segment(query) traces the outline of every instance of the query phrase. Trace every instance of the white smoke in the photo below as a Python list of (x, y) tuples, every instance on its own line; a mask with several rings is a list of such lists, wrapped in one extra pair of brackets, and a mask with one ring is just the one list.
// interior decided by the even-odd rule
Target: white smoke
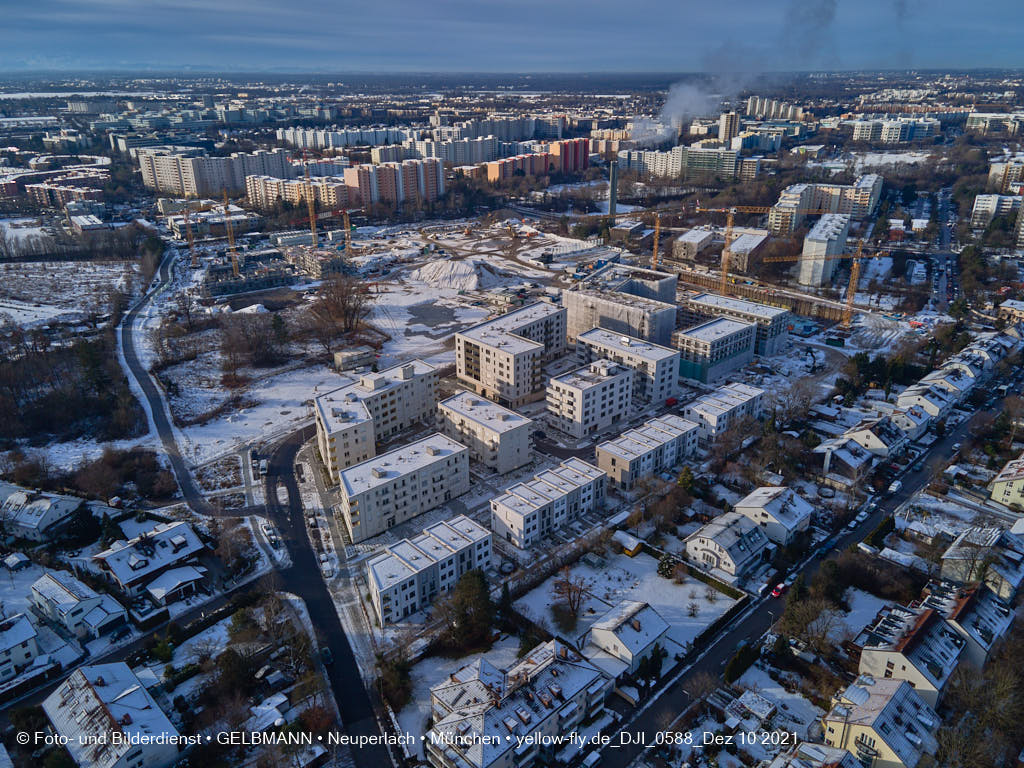
[(723, 94), (715, 93), (704, 84), (692, 82), (680, 82), (671, 85), (657, 120), (647, 117), (636, 117), (632, 120), (631, 138), (640, 146), (652, 146), (668, 142), (674, 143), (681, 126), (696, 117), (715, 116), (720, 112), (723, 99)]

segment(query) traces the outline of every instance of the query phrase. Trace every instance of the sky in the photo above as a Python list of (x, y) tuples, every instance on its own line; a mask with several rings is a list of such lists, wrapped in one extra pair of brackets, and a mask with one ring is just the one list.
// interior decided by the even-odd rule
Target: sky
[(32, 70), (129, 69), (274, 72), (739, 72), (862, 69), (1024, 67), (1020, 43), (1024, 22), (1021, 0), (731, 0), (726, 3), (689, 0), (255, 0), (0, 0), (0, 73)]

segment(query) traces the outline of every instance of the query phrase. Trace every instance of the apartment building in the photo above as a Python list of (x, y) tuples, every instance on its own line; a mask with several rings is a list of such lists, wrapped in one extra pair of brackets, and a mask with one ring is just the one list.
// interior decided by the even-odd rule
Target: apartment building
[(419, 129), (376, 126), (345, 129), (327, 129), (279, 128), (276, 132), (277, 140), (301, 149), (337, 149), (358, 145), (371, 146), (400, 143), (412, 138), (418, 137), (420, 133)]
[(614, 682), (573, 648), (556, 639), (537, 646), (503, 671), (484, 660), (478, 660), (464, 667), (431, 689), (431, 713), (433, 725), (424, 738), (427, 761), (435, 768), (509, 768), (549, 763), (541, 754), (544, 740), (566, 735), (599, 716)]
[(638, 428), (628, 430), (616, 438), (600, 443), (596, 449), (596, 461), (599, 468), (608, 475), (611, 482), (625, 490), (631, 490), (639, 480), (676, 467), (684, 458), (693, 454), (697, 447), (699, 428), (697, 424), (674, 414), (669, 413), (646, 422)]
[(1000, 303), (997, 309), (998, 317), (1010, 323), (1019, 323), (1024, 322), (1024, 301), (1009, 299)]
[(669, 346), (676, 321), (676, 308), (674, 304), (617, 290), (593, 288), (582, 288), (575, 290), (562, 290), (562, 300), (567, 312), (569, 341), (574, 341), (580, 335), (594, 328), (601, 328), (616, 333), (638, 338), (664, 346)]
[(844, 214), (857, 221), (874, 214), (880, 200), (884, 179), (879, 174), (866, 174), (861, 176), (851, 185), (815, 183), (803, 183), (791, 185), (782, 191), (777, 202), (770, 210), (768, 222), (770, 233), (777, 235), (787, 235), (799, 228), (807, 215), (817, 213), (829, 213)]
[(728, 143), (740, 133), (740, 115), (734, 111), (720, 114), (718, 136), (719, 140)]
[(562, 432), (577, 438), (581, 438), (602, 431), (628, 415), (632, 405), (634, 372), (630, 369), (606, 359), (599, 359), (586, 366), (562, 375), (551, 378), (546, 391), (547, 411), (552, 421)]
[(696, 228), (687, 231), (673, 240), (672, 255), (674, 259), (682, 261), (693, 261), (702, 252), (707, 249), (713, 244), (715, 237), (714, 232), (708, 229)]
[(436, 433), (427, 437), (339, 471), (341, 500), (339, 508), (351, 542), (357, 543), (366, 540), (416, 516), (444, 504), (469, 490), (469, 453), (467, 448), (442, 434)]
[(926, 755), (934, 755), (939, 747), (935, 736), (940, 720), (935, 710), (927, 705), (910, 684), (902, 680), (879, 679), (862, 674), (856, 681), (834, 697), (829, 712), (822, 718), (823, 738), (828, 746), (847, 750), (856, 756), (861, 765), (869, 765), (875, 768), (915, 768)]
[(431, 139), (408, 139), (402, 145), (406, 158), (435, 158), (453, 165), (465, 165), (489, 162), (501, 157), (503, 144), (495, 135), (488, 136), (443, 140), (438, 141)]
[(941, 126), (939, 120), (932, 118), (901, 117), (894, 119), (865, 119), (852, 121), (852, 137), (854, 141), (878, 141), (885, 144), (896, 144), (925, 139), (936, 136), (940, 132)]
[(456, 372), (459, 379), (475, 392), (507, 407), (516, 407), (541, 398), (544, 392), (542, 364), (564, 354), (566, 350), (566, 310), (548, 302), (538, 302), (456, 333)]
[(522, 549), (546, 539), (554, 531), (580, 515), (601, 508), (604, 502), (607, 477), (603, 471), (577, 458), (570, 458), (552, 469), (540, 472), (529, 481), (512, 485), (491, 501), (491, 530), (498, 536)]
[(1024, 183), (1024, 155), (1019, 154), (1014, 156), (1005, 156), (1000, 160), (990, 162), (990, 168), (988, 178), (988, 188), (993, 190), (1004, 191), (1012, 184), (1019, 184)]
[(940, 573), (943, 579), (959, 584), (982, 582), (1000, 599), (1009, 602), (1014, 600), (1024, 582), (1024, 536), (996, 527), (971, 527), (961, 532), (942, 555)]
[(438, 370), (420, 359), (378, 372), (362, 374), (356, 382), (314, 398), (314, 410), (320, 454), (332, 478), (340, 480), (340, 470), (374, 457), (376, 444), (423, 420), (432, 420), (437, 402)]
[(933, 708), (937, 707), (966, 649), (966, 640), (946, 624), (941, 613), (933, 608), (921, 606), (907, 607), (897, 605), (884, 607), (872, 623), (852, 643), (861, 649), (859, 672), (877, 679), (907, 680), (926, 704)]
[(308, 183), (303, 179), (283, 179), (266, 176), (249, 175), (245, 180), (247, 202), (252, 207), (262, 210), (272, 208), (282, 203), (288, 203), (294, 206), (307, 205), (307, 200), (311, 190), (314, 201), (323, 208), (334, 210), (348, 206), (347, 187), (343, 177), (320, 176), (312, 177)]
[(734, 505), (733, 509), (763, 528), (768, 538), (773, 542), (781, 546), (788, 546), (800, 532), (806, 531), (809, 527), (814, 508), (791, 488), (774, 486), (764, 486), (756, 489)]
[(753, 360), (755, 345), (757, 325), (723, 317), (719, 317), (687, 329), (676, 331), (672, 338), (672, 344), (680, 350), (679, 375), (684, 378), (710, 383), (718, 380)]
[(0, 684), (5, 683), (20, 674), (40, 653), (37, 640), (38, 633), (31, 620), (24, 614), (18, 613), (0, 620)]
[(225, 191), (233, 195), (246, 191), (246, 176), (268, 176), (285, 179), (294, 178), (296, 172), (285, 149), (257, 150), (251, 153), (234, 153), (229, 157), (208, 157), (201, 149), (174, 147), (143, 147), (137, 151), (144, 187), (184, 197), (219, 196)]
[(744, 323), (752, 323), (756, 325), (754, 352), (758, 355), (769, 356), (786, 351), (788, 346), (788, 330), (795, 317), (790, 310), (746, 300), (706, 293), (686, 295), (679, 303), (680, 326), (685, 327), (719, 317), (725, 317)]
[(180, 759), (177, 731), (143, 683), (124, 662), (83, 666), (75, 670), (42, 703), (42, 707), (54, 730), (62, 739), (74, 762), (81, 768), (164, 768)]
[(449, 591), (465, 573), (475, 569), (486, 570), (492, 566), (492, 533), (463, 514), (450, 520), (430, 526), (417, 536), (385, 547), (367, 561), (366, 569), (371, 601), (382, 625), (393, 623), (430, 607), (437, 597)]
[(838, 260), (832, 258), (846, 252), (851, 216), (844, 214), (825, 214), (815, 224), (804, 238), (803, 249), (799, 263), (798, 282), (806, 286), (822, 286), (830, 284)]
[(971, 214), (971, 227), (977, 229), (985, 228), (998, 216), (1018, 216), (1024, 196), (1005, 194), (979, 194), (975, 196)]
[(479, 462), (501, 474), (506, 474), (528, 463), (531, 459), (530, 444), (530, 435), (533, 425), (533, 420), (473, 393), (462, 391), (438, 403), (438, 428), (453, 439), (467, 447), (472, 460)]
[(581, 363), (589, 364), (599, 359), (608, 359), (633, 371), (633, 396), (645, 402), (662, 404), (676, 396), (679, 365), (679, 351), (640, 339), (620, 334), (600, 328), (595, 328), (578, 336), (576, 340), (576, 353)]
[(729, 581), (739, 580), (765, 561), (773, 548), (763, 529), (748, 518), (736, 511), (720, 515), (688, 536), (684, 542), (688, 559), (699, 567)]
[(444, 170), (442, 161), (436, 158), (425, 158), (378, 164), (362, 164), (344, 169), (344, 176), (349, 204), (366, 206), (379, 203), (401, 205), (407, 202), (430, 202), (444, 195)]
[(515, 177), (520, 174), (526, 176), (539, 176), (549, 173), (553, 164), (553, 157), (547, 151), (534, 153), (519, 154), (491, 161), (477, 167), (482, 168), (482, 175), (491, 183)]
[(714, 392), (703, 396), (687, 404), (683, 410), (683, 416), (699, 425), (698, 441), (703, 446), (708, 446), (722, 433), (733, 427), (746, 418), (759, 419), (763, 413), (764, 390), (741, 383), (731, 383), (723, 386)]

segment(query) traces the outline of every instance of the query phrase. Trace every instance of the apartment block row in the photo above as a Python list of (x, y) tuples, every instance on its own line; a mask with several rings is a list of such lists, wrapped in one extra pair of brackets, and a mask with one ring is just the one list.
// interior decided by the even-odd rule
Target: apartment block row
[(806, 216), (818, 213), (831, 213), (846, 214), (857, 220), (873, 215), (880, 201), (884, 180), (879, 174), (866, 174), (861, 176), (851, 185), (816, 183), (803, 183), (791, 185), (782, 191), (777, 202), (769, 212), (768, 226), (771, 233), (777, 235), (787, 235), (799, 228)]
[(699, 426), (698, 439), (700, 445), (708, 446), (720, 435), (745, 419), (760, 419), (764, 411), (764, 390), (741, 383), (728, 383), (712, 393), (703, 396), (685, 405), (683, 409), (683, 416)]
[(311, 192), (315, 201), (323, 208), (334, 210), (348, 206), (348, 193), (344, 178), (327, 176), (311, 177), (310, 182), (298, 179), (284, 179), (267, 176), (258, 176), (250, 175), (245, 178), (246, 197), (249, 205), (260, 210), (272, 208), (282, 203), (298, 206), (306, 203)]
[(246, 190), (246, 177), (251, 176), (268, 176), (285, 179), (295, 178), (296, 172), (290, 161), (288, 152), (282, 149), (260, 150), (250, 153), (234, 153), (229, 157), (209, 157), (201, 149), (174, 147), (146, 147), (136, 151), (145, 188), (183, 197), (221, 196), (225, 191), (233, 196)]
[(770, 356), (786, 351), (788, 339), (788, 330), (793, 321), (793, 314), (790, 310), (750, 301), (715, 294), (701, 293), (683, 297), (679, 304), (680, 326), (685, 327), (719, 317), (725, 317), (745, 323), (752, 323), (756, 325), (755, 343), (754, 350), (757, 355)]
[(555, 426), (566, 434), (578, 439), (600, 432), (629, 415), (632, 403), (634, 372), (630, 369), (606, 359), (599, 359), (579, 369), (551, 378), (546, 391), (547, 412)]
[(344, 169), (344, 176), (349, 204), (365, 206), (378, 203), (400, 204), (419, 201), (427, 202), (436, 200), (445, 193), (443, 162), (435, 158), (376, 164), (362, 164)]
[(577, 336), (575, 345), (577, 357), (581, 363), (588, 365), (600, 359), (606, 359), (633, 370), (632, 394), (634, 398), (649, 404), (664, 404), (678, 393), (679, 351), (639, 338), (621, 334), (601, 328), (594, 328)]
[(631, 490), (638, 481), (664, 471), (671, 470), (696, 451), (699, 428), (698, 424), (671, 413), (649, 420), (639, 427), (625, 431), (618, 437), (598, 444), (596, 448), (596, 462), (599, 469), (606, 473), (611, 483), (624, 490)]

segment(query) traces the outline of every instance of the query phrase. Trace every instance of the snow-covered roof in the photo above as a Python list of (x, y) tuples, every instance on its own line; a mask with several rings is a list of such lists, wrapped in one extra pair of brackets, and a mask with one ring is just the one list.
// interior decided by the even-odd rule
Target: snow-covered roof
[(428, 375), (436, 370), (433, 366), (418, 359), (379, 372), (362, 374), (358, 381), (316, 397), (314, 403), (321, 421), (329, 433), (357, 422), (372, 420), (372, 415), (363, 401), (372, 397), (378, 397), (400, 386), (415, 377)]
[(19, 613), (0, 621), (0, 653), (16, 647), (24, 642), (36, 638), (37, 632), (27, 615)]
[(67, 572), (61, 571), (51, 571), (46, 573), (31, 585), (32, 592), (40, 599), (48, 603), (59, 613), (63, 615), (74, 609), (84, 601), (90, 600), (100, 597), (97, 592)]
[(183, 586), (200, 581), (204, 578), (207, 569), (190, 566), (183, 566), (177, 568), (169, 569), (158, 576), (146, 586), (146, 590), (156, 600), (162, 603), (172, 593)]
[(678, 350), (663, 346), (638, 338), (617, 333), (601, 328), (595, 328), (581, 334), (577, 338), (577, 344), (583, 343), (593, 345), (598, 348), (636, 357), (653, 362), (669, 359), (679, 354)]
[(996, 477), (992, 481), (993, 484), (1010, 482), (1016, 482), (1024, 479), (1024, 456), (1007, 462)]
[(625, 431), (619, 437), (600, 443), (596, 450), (609, 453), (629, 461), (645, 455), (699, 427), (696, 423), (671, 413), (649, 420), (639, 427)]
[(753, 324), (739, 321), (724, 317), (719, 317), (686, 329), (677, 331), (675, 335), (679, 338), (690, 338), (710, 344), (751, 329)]
[(1012, 607), (999, 599), (988, 587), (978, 584), (967, 587), (962, 587), (947, 581), (929, 583), (927, 590), (928, 595), (922, 605), (936, 609), (951, 623), (987, 652), (1007, 632), (1015, 617)]
[(734, 509), (745, 514), (745, 510), (758, 511), (764, 510), (773, 520), (791, 531), (801, 527), (810, 519), (814, 508), (791, 488), (774, 486), (764, 486), (756, 489), (734, 505)]
[(425, 529), (420, 535), (388, 546), (369, 560), (366, 567), (369, 576), (376, 584), (379, 590), (386, 589), (413, 576), (443, 559), (490, 536), (490, 532), (463, 514), (448, 521), (440, 522)]
[(591, 628), (591, 642), (616, 655), (615, 651), (605, 645), (601, 632), (607, 632), (613, 635), (616, 641), (633, 656), (642, 652), (661, 639), (669, 629), (668, 623), (647, 602), (633, 601), (623, 601), (598, 618)]
[(25, 532), (32, 531), (41, 531), (68, 518), (84, 502), (80, 498), (31, 490), (0, 480), (0, 513), (5, 519), (8, 526)]
[(584, 391), (598, 386), (617, 378), (632, 373), (629, 369), (610, 360), (602, 358), (582, 367), (550, 379), (549, 388), (559, 386)]
[(737, 512), (727, 512), (717, 517), (686, 537), (687, 542), (701, 538), (709, 539), (726, 551), (738, 569), (742, 569), (743, 564), (758, 557), (769, 543), (767, 537), (762, 528), (757, 525), (744, 515)]
[(483, 397), (467, 391), (461, 391), (437, 404), (439, 408), (450, 413), (455, 416), (464, 418), (497, 433), (503, 433), (511, 430), (530, 425), (532, 420), (516, 412), (501, 406)]
[(492, 508), (500, 506), (515, 514), (525, 515), (553, 501), (606, 475), (603, 471), (577, 458), (573, 457), (564, 461), (557, 467), (540, 473), (531, 480), (513, 485), (505, 489), (503, 493), (491, 501)]
[(466, 452), (466, 447), (441, 433), (435, 433), (417, 441), (377, 456), (343, 470), (340, 474), (342, 487), (348, 498), (391, 482), (400, 477), (448, 459), (454, 455)]
[(510, 312), (462, 331), (458, 335), (482, 344), (494, 347), (499, 347), (504, 351), (514, 354), (532, 349), (543, 350), (544, 345), (519, 335), (519, 330), (532, 323), (563, 312), (563, 308), (550, 303), (541, 301)]
[(941, 614), (931, 608), (921, 607), (886, 606), (877, 615), (873, 624), (864, 630), (853, 642), (862, 649), (862, 665), (863, 654), (873, 650), (899, 653), (940, 691), (955, 670), (965, 649), (963, 639), (946, 626)]
[[(68, 739), (67, 748), (77, 764), (94, 768), (109, 768), (120, 763), (126, 754), (137, 749), (139, 742), (164, 734), (171, 738), (178, 736), (176, 729), (141, 682), (124, 662), (79, 667), (41, 704), (57, 733)], [(111, 730), (124, 734), (127, 738), (114, 740), (109, 737)]]
[(189, 523), (182, 521), (158, 524), (149, 532), (127, 541), (116, 541), (109, 549), (94, 555), (94, 559), (100, 561), (123, 586), (147, 580), (153, 575), (177, 563), (186, 561), (203, 551), (204, 545)]
[(823, 718), (824, 723), (837, 723), (842, 726), (855, 725), (871, 728), (877, 737), (883, 740), (907, 768), (914, 768), (924, 754), (934, 754), (938, 747), (934, 734), (940, 722), (938, 715), (926, 705), (910, 684), (903, 680), (874, 678), (862, 675), (842, 693), (837, 696), (831, 709)]

